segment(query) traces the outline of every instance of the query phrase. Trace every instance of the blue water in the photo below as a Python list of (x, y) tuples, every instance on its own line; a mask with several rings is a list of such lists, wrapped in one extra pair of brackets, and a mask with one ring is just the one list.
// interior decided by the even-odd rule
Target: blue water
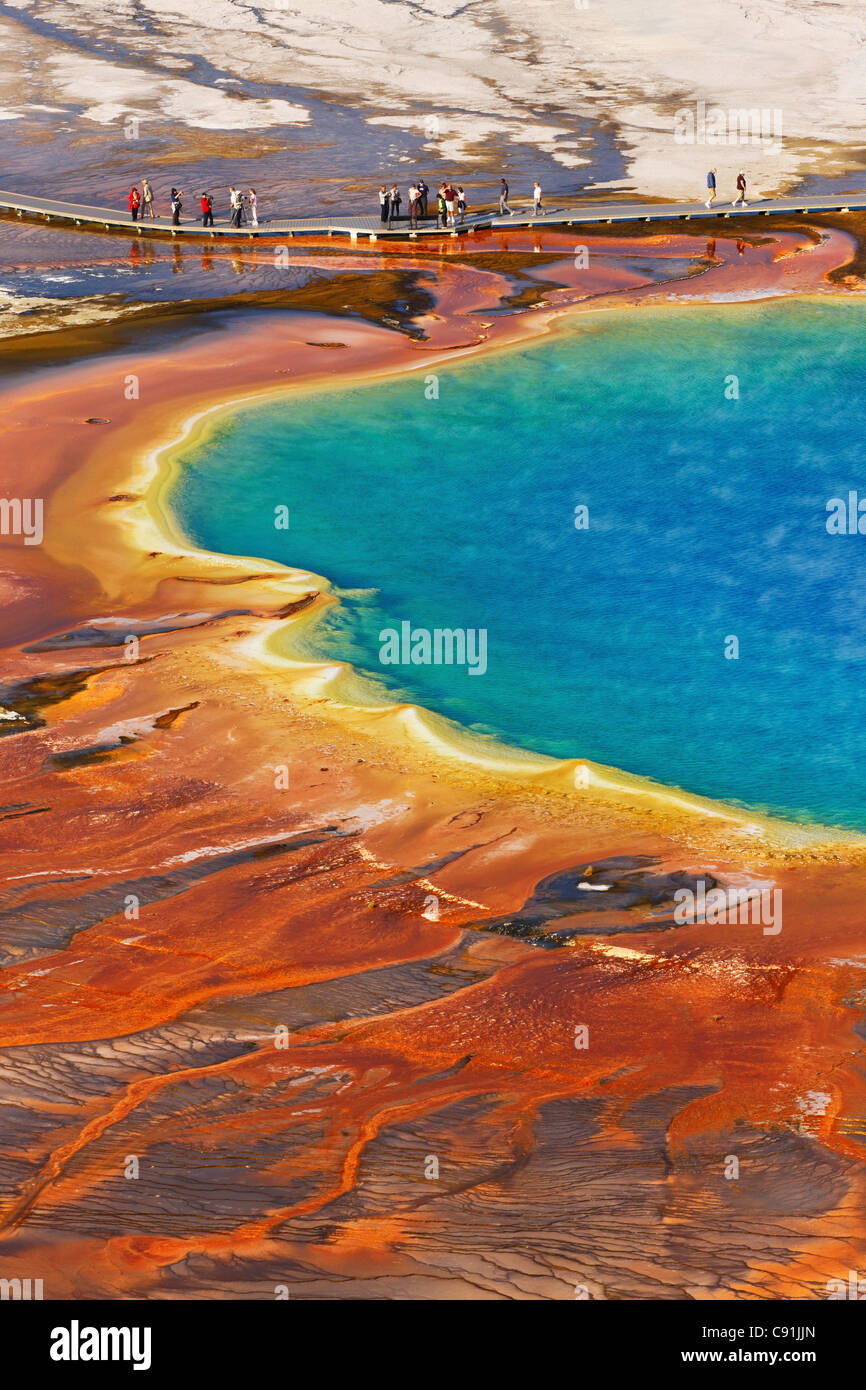
[[(439, 369), (439, 400), (426, 400), (423, 374), (386, 383), (294, 397), (222, 420), (203, 443), (186, 447), (171, 503), (191, 537), (206, 547), (309, 567), (348, 592), (338, 614), (313, 634), (316, 651), (349, 659), (403, 696), (529, 749), (602, 762), (701, 794), (796, 819), (866, 829), (866, 722), (861, 690), (866, 669), (866, 535), (828, 535), (826, 501), (866, 487), (866, 304), (838, 300), (637, 312), (580, 319), (568, 335), (532, 348)], [(488, 670), (474, 677), (463, 666), (381, 666), (379, 632), (405, 619), (415, 627), (487, 629)], [(274, 529), (274, 507), (290, 508), (290, 530)], [(578, 504), (589, 506), (589, 529), (573, 526)], [(725, 659), (726, 638), (738, 638), (739, 659)], [(739, 400), (724, 397), (728, 377), (738, 377)]]

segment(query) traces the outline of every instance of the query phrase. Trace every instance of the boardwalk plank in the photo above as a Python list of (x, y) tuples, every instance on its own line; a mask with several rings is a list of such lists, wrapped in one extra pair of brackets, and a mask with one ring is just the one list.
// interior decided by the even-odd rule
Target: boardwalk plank
[(183, 237), (249, 239), (289, 237), (296, 235), (331, 235), (361, 238), (404, 239), (464, 235), (478, 229), (500, 229), (533, 226), (583, 226), (679, 220), (710, 222), (726, 217), (831, 212), (845, 212), (866, 209), (866, 193), (804, 198), (756, 199), (744, 207), (718, 201), (708, 210), (703, 203), (680, 204), (630, 203), (617, 202), (546, 206), (542, 215), (536, 218), (530, 206), (503, 218), (492, 212), (474, 213), (454, 229), (440, 229), (430, 222), (412, 230), (405, 219), (389, 230), (376, 215), (319, 215), (304, 218), (262, 219), (258, 227), (231, 228), (227, 218), (216, 217), (214, 229), (201, 228), (200, 219), (187, 218), (176, 228), (166, 216), (134, 222), (118, 209), (57, 201), (0, 190), (0, 210), (34, 219), (57, 220), (103, 231), (150, 235), (156, 233)]

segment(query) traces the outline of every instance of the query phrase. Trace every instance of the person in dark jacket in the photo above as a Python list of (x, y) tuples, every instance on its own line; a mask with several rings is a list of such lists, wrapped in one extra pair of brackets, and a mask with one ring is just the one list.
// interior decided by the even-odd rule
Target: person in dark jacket
[(172, 186), (171, 193), (171, 206), (172, 222), (174, 226), (180, 226), (180, 216), (182, 209), (182, 203), (183, 191)]
[(744, 208), (748, 206), (746, 202), (746, 179), (744, 171), (740, 170), (736, 182), (737, 194), (733, 201), (732, 206), (736, 206), (740, 202)]

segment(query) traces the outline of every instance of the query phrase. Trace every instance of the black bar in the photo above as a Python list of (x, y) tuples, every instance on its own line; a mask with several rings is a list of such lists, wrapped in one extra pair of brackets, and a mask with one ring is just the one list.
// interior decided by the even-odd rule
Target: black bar
[(856, 1367), (862, 1354), (863, 1316), (845, 1298), (776, 1302), (762, 1300), (633, 1302), (596, 1300), (496, 1300), (434, 1303), (413, 1300), (384, 1309), (385, 1300), (342, 1300), (336, 1283), (333, 1297), (310, 1301), (268, 1291), (266, 1297), (215, 1301), (0, 1302), (0, 1327), (7, 1356), (15, 1352), (16, 1376), (31, 1372), (61, 1385), (76, 1375), (91, 1381), (133, 1375), (135, 1384), (149, 1376), (217, 1377), (216, 1384), (225, 1384), (233, 1374), (273, 1374), (283, 1366), (287, 1380), (297, 1377), (301, 1366), (285, 1362), (303, 1349), (308, 1359), (317, 1353), (331, 1380), (340, 1357), (372, 1378), (391, 1348), (397, 1353), (407, 1333), (427, 1342), (435, 1326), (439, 1341), (446, 1326), (451, 1347), (474, 1343), (488, 1379), (500, 1356), (510, 1357), (509, 1345), (533, 1332), (555, 1337), (559, 1356), (567, 1352), (582, 1380), (592, 1364), (605, 1372), (657, 1377), (676, 1369), (698, 1379), (710, 1365), (733, 1374), (756, 1366), (767, 1372), (806, 1371), (823, 1382), (849, 1366)]

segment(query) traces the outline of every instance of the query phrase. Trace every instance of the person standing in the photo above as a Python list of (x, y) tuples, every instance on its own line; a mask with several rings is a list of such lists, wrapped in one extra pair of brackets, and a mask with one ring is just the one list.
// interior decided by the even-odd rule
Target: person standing
[(249, 191), (249, 196), (248, 200), (250, 209), (251, 221), (253, 227), (258, 227), (257, 198), (255, 189), (251, 188)]
[(707, 184), (708, 196), (705, 205), (709, 209), (716, 197), (716, 171), (714, 167), (707, 173)]
[(736, 206), (740, 201), (745, 209), (748, 205), (745, 200), (746, 186), (746, 178), (744, 173), (741, 169), (736, 179), (737, 195), (733, 201), (732, 206)]
[(417, 185), (413, 183), (409, 186), (407, 194), (408, 200), (408, 218), (410, 228), (417, 226), (417, 218), (419, 191)]
[(241, 197), (238, 191), (234, 186), (230, 186), (230, 225), (235, 228), (239, 228), (240, 226), (242, 208)]
[(439, 186), (437, 201), (438, 217), (438, 226), (444, 229), (447, 225), (446, 187), (444, 183)]
[(454, 188), (449, 182), (445, 188), (446, 220), (446, 225), (450, 227), (454, 227), (454, 217), (456, 197), (456, 193)]
[(388, 226), (390, 227), (393, 220), (399, 219), (402, 198), (397, 185), (392, 185), (389, 196), (389, 217)]
[(429, 187), (424, 179), (422, 178), (417, 181), (418, 193), (418, 210), (419, 216), (426, 219), (428, 215), (428, 203)]
[(457, 207), (459, 215), (459, 220), (461, 225), (465, 223), (466, 201), (464, 190), (460, 185), (457, 189)]
[(508, 204), (509, 190), (509, 186), (503, 176), (500, 181), (499, 204), (499, 215), (504, 216), (505, 214), (514, 215)]
[(172, 223), (175, 227), (180, 225), (180, 216), (182, 208), (182, 203), (183, 191), (172, 186), (171, 195), (171, 205)]
[(142, 209), (140, 215), (143, 221), (144, 216), (149, 216), (152, 221), (155, 221), (154, 202), (152, 189), (147, 178), (142, 178)]
[(140, 197), (138, 188), (134, 185), (130, 191), (128, 199), (129, 208), (132, 222), (137, 222), (140, 204)]
[(213, 227), (214, 223), (212, 207), (212, 199), (207, 193), (203, 193), (200, 200), (202, 215), (202, 223), (203, 227)]
[(533, 216), (544, 215), (542, 204), (542, 189), (537, 179), (534, 184), (533, 193)]
[(380, 214), (381, 223), (384, 225), (389, 222), (390, 206), (390, 198), (386, 185), (382, 185), (379, 192)]

